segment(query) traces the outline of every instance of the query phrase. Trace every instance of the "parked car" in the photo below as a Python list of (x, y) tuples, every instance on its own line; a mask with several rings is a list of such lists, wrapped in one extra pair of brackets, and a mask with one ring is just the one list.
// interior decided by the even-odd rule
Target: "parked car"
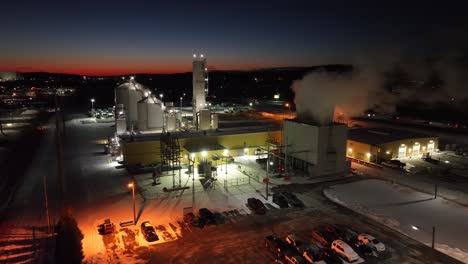
[(358, 254), (366, 259), (368, 259), (369, 257), (373, 257), (378, 255), (374, 255), (374, 250), (370, 247), (367, 245), (360, 243), (357, 238), (354, 238), (347, 242), (353, 249)]
[(206, 208), (200, 208), (199, 210), (199, 214), (201, 222), (202, 222), (207, 225), (214, 224), (216, 224), (216, 219), (214, 215), (211, 211)]
[(288, 246), (286, 242), (280, 238), (273, 235), (270, 235), (265, 237), (265, 247), (266, 247), (273, 251), (277, 257), (283, 257), (285, 253), (288, 249)]
[(361, 234), (357, 237), (359, 241), (359, 242), (368, 246), (374, 249), (378, 252), (382, 252), (386, 250), (386, 248), (384, 244), (380, 241), (374, 237), (368, 234)]
[(284, 258), (285, 259), (287, 263), (292, 264), (307, 264), (306, 260), (295, 251), (292, 250), (285, 253)]
[(406, 163), (404, 163), (398, 160), (390, 160), (388, 161), (387, 161), (380, 163), (384, 166), (392, 168), (401, 169), (405, 167), (406, 165)]
[(262, 214), (262, 215), (266, 213), (266, 208), (262, 201), (256, 198), (248, 198), (247, 203), (248, 207), (255, 213), (258, 214)]
[(308, 245), (301, 240), (296, 236), (291, 234), (290, 234), (285, 237), (285, 239), (286, 243), (290, 245), (293, 248), (300, 253), (304, 251), (308, 246)]
[(319, 264), (325, 264), (327, 263), (324, 258), (324, 249), (321, 245), (316, 243), (311, 243), (313, 244), (308, 244), (307, 248), (302, 251), (302, 256), (308, 263)]
[(280, 194), (278, 193), (274, 193), (273, 196), (273, 202), (277, 204), (280, 208), (288, 208), (288, 202), (286, 198)]
[(329, 264), (340, 264), (344, 263), (342, 261), (334, 251), (330, 249), (324, 249), (321, 256), (326, 263)]
[(348, 244), (341, 240), (336, 240), (331, 243), (331, 249), (341, 256), (342, 257), (349, 262), (353, 262), (359, 260), (360, 258), (359, 256)]
[(282, 192), (281, 194), (287, 201), (292, 207), (298, 207), (300, 208), (305, 207), (304, 203), (299, 199), (298, 200), (297, 196), (292, 193), (288, 192)]
[(201, 221), (200, 217), (197, 215), (191, 212), (184, 214), (184, 222), (185, 222), (191, 225), (197, 227), (201, 227), (201, 229), (204, 225), (203, 221)]
[(141, 224), (141, 231), (143, 235), (148, 242), (152, 242), (160, 240), (156, 233), (156, 231), (149, 221), (146, 221)]
[(325, 230), (323, 230), (319, 231), (317, 230), (312, 232), (312, 238), (314, 239), (321, 244), (325, 246), (327, 246), (335, 240), (339, 239), (339, 237), (338, 237), (332, 233), (329, 232)]

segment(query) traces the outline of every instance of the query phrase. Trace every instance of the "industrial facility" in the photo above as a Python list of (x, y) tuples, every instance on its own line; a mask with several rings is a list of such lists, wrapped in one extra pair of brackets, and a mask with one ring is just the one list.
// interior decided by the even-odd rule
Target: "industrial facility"
[(208, 90), (207, 64), (205, 56), (194, 54), (193, 59), (193, 88), (192, 111), (185, 111), (181, 108), (177, 108), (170, 102), (164, 102), (145, 87), (132, 78), (115, 89), (115, 98), (116, 136), (119, 138), (122, 162), (128, 167), (149, 167), (167, 170), (180, 170), (181, 166), (193, 165), (199, 174), (210, 174), (219, 162), (228, 162), (242, 156), (254, 156), (257, 161), (265, 164), (267, 171), (279, 171), (289, 175), (299, 171), (301, 175), (316, 176), (339, 173), (349, 170), (350, 165), (345, 156), (346, 148), (347, 125), (332, 123), (333, 112), (329, 113), (330, 119), (319, 123), (309, 118), (307, 114), (298, 115), (297, 118), (280, 122), (276, 121), (260, 125), (256, 122), (234, 126), (218, 126), (218, 113), (213, 111), (210, 103), (206, 101)]
[(352, 158), (368, 162), (379, 163), (383, 161), (387, 161), (393, 159), (398, 159), (410, 157), (420, 157), (423, 155), (428, 153), (430, 155), (438, 150), (438, 138), (436, 137), (420, 133), (384, 128), (361, 128), (349, 130), (348, 135), (346, 156)]
[(194, 170), (198, 169), (198, 173), (210, 176), (212, 171), (216, 171), (219, 162), (235, 161), (236, 157), (251, 156), (260, 163), (265, 164), (266, 176), (271, 172), (277, 172), (289, 176), (300, 175), (312, 177), (342, 173), (350, 170), (352, 159), (366, 162), (379, 163), (386, 160), (409, 157), (417, 157), (427, 153), (431, 154), (438, 149), (438, 138), (418, 133), (383, 128), (369, 129), (348, 129), (347, 125), (333, 122), (334, 106), (321, 107), (320, 114), (310, 104), (309, 100), (296, 100), (297, 116), (292, 119), (277, 120), (262, 124), (256, 121), (235, 123), (228, 125), (230, 117), (206, 100), (208, 89), (207, 61), (203, 54), (193, 56), (193, 96), (191, 109), (177, 107), (171, 102), (163, 102), (162, 96), (158, 97), (148, 88), (138, 83), (132, 78), (115, 88), (115, 110), (116, 134), (119, 144), (122, 163), (128, 167), (157, 168), (161, 170), (179, 170), (184, 166), (193, 166)]

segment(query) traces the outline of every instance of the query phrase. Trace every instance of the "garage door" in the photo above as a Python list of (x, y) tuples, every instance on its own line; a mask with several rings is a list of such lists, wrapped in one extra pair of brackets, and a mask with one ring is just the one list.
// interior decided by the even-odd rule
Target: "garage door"
[(407, 148), (406, 145), (402, 144), (399, 148), (398, 154), (398, 158), (405, 158), (406, 156), (406, 152)]
[(432, 154), (434, 152), (434, 148), (435, 144), (433, 141), (430, 141), (427, 146), (427, 150), (429, 154), (430, 153)]
[(412, 151), (413, 156), (418, 156), (420, 153), (420, 145), (419, 143), (415, 143), (413, 146)]

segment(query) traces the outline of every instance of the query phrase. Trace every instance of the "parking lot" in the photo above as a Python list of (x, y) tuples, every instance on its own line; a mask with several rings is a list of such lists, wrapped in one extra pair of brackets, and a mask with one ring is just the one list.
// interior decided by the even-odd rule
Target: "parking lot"
[[(137, 248), (130, 238), (134, 237), (137, 242), (143, 238), (137, 229), (132, 232), (136, 236), (128, 235), (127, 229), (121, 230), (116, 236), (126, 237), (127, 242), (122, 242), (129, 257), (136, 257), (131, 261), (145, 263), (272, 263), (277, 257), (273, 252), (265, 247), (265, 236), (273, 234), (279, 237), (284, 237), (292, 233), (305, 242), (312, 242), (312, 232), (321, 226), (333, 224), (343, 224), (359, 232), (371, 234), (383, 242), (387, 248), (387, 253), (379, 257), (369, 258), (364, 263), (459, 263), (451, 258), (375, 222), (336, 205), (329, 201), (321, 195), (322, 186), (317, 184), (295, 186), (291, 185), (279, 188), (274, 191), (281, 191), (295, 189), (299, 198), (308, 206), (304, 209), (294, 208), (280, 209), (274, 206), (267, 206), (268, 210), (265, 215), (256, 215), (249, 211), (244, 211), (237, 214), (219, 212), (226, 216), (225, 223), (217, 225), (207, 225), (203, 228), (189, 227), (182, 223), (182, 219), (176, 219), (168, 225), (177, 230), (175, 239), (168, 243), (139, 243)], [(156, 230), (159, 236), (165, 237), (161, 230)], [(103, 235), (102, 240), (108, 239)], [(108, 248), (113, 248), (110, 243)]]

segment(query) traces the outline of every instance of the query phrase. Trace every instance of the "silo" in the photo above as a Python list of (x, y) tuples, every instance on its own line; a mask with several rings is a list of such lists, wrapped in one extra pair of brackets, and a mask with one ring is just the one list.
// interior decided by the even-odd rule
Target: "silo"
[(209, 130), (211, 126), (211, 114), (210, 110), (204, 109), (199, 112), (199, 118), (198, 122), (199, 126), (198, 129), (201, 130)]
[(171, 114), (166, 117), (166, 127), (168, 132), (171, 132), (176, 130), (176, 116)]
[(211, 129), (217, 129), (218, 127), (218, 114), (216, 113), (212, 113), (211, 122)]
[(137, 83), (132, 79), (129, 82), (122, 84), (115, 89), (115, 101), (116, 105), (121, 104), (124, 106), (125, 115), (127, 124), (127, 128), (131, 130), (133, 126), (137, 124), (138, 118), (138, 103), (143, 97), (144, 90), (142, 85)]
[(153, 97), (146, 97), (138, 102), (138, 128), (140, 131), (151, 130), (158, 130), (162, 129), (163, 125), (163, 112), (161, 102)]

